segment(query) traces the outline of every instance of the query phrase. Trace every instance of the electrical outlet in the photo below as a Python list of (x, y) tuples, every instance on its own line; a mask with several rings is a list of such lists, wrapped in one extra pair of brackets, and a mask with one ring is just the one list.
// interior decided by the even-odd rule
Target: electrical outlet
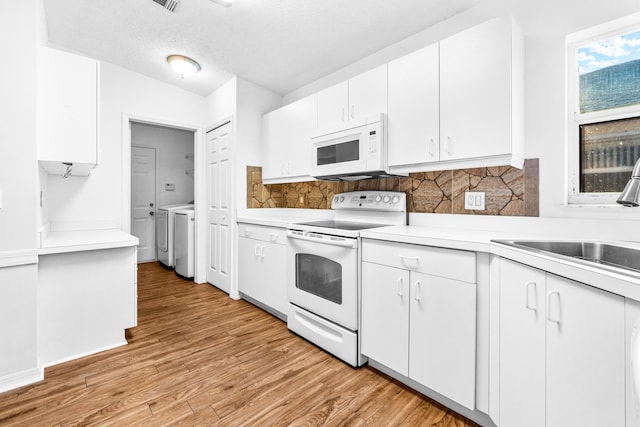
[(485, 210), (485, 192), (465, 192), (465, 210)]

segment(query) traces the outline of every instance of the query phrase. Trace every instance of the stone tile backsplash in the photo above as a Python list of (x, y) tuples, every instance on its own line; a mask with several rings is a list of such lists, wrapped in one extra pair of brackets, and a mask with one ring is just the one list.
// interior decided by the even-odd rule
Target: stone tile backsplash
[[(315, 181), (281, 184), (262, 184), (261, 167), (247, 166), (247, 208), (297, 208), (328, 209), (334, 194), (351, 191), (372, 190), (401, 191), (407, 193), (408, 212), (519, 216), (539, 216), (539, 194), (538, 159), (527, 159), (522, 170), (507, 166), (428, 172), (413, 173), (406, 177), (373, 179), (350, 182)], [(485, 192), (485, 211), (464, 210), (464, 191)]]

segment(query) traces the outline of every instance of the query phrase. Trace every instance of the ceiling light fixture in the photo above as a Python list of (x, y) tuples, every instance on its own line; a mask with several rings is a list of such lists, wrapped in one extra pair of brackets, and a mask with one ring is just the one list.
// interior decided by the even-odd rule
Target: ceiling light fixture
[(196, 73), (201, 70), (201, 66), (194, 60), (188, 57), (181, 55), (171, 55), (167, 57), (167, 61), (175, 72), (183, 78), (188, 77)]
[(213, 2), (224, 7), (229, 7), (233, 4), (235, 0), (210, 0)]

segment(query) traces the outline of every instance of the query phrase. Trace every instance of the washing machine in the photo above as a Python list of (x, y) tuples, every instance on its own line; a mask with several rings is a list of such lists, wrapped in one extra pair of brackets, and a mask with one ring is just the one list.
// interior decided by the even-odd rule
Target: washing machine
[(194, 204), (174, 204), (158, 207), (156, 214), (156, 234), (157, 256), (158, 261), (166, 268), (175, 268), (174, 245), (174, 214), (177, 209), (193, 208)]
[(184, 278), (190, 279), (194, 277), (194, 270), (195, 246), (194, 237), (195, 233), (194, 228), (194, 208), (189, 208), (179, 209), (174, 212), (175, 220), (175, 227), (174, 231), (175, 235), (175, 272), (180, 276)]

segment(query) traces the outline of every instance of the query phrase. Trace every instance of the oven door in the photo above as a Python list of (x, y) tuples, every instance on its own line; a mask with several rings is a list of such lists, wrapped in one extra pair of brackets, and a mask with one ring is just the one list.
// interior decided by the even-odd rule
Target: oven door
[(358, 279), (357, 268), (357, 252), (358, 242), (356, 238), (348, 238), (331, 236), (314, 233), (288, 230), (287, 276), (287, 289), (289, 301), (294, 304), (322, 317), (353, 331), (357, 330), (357, 283)]

